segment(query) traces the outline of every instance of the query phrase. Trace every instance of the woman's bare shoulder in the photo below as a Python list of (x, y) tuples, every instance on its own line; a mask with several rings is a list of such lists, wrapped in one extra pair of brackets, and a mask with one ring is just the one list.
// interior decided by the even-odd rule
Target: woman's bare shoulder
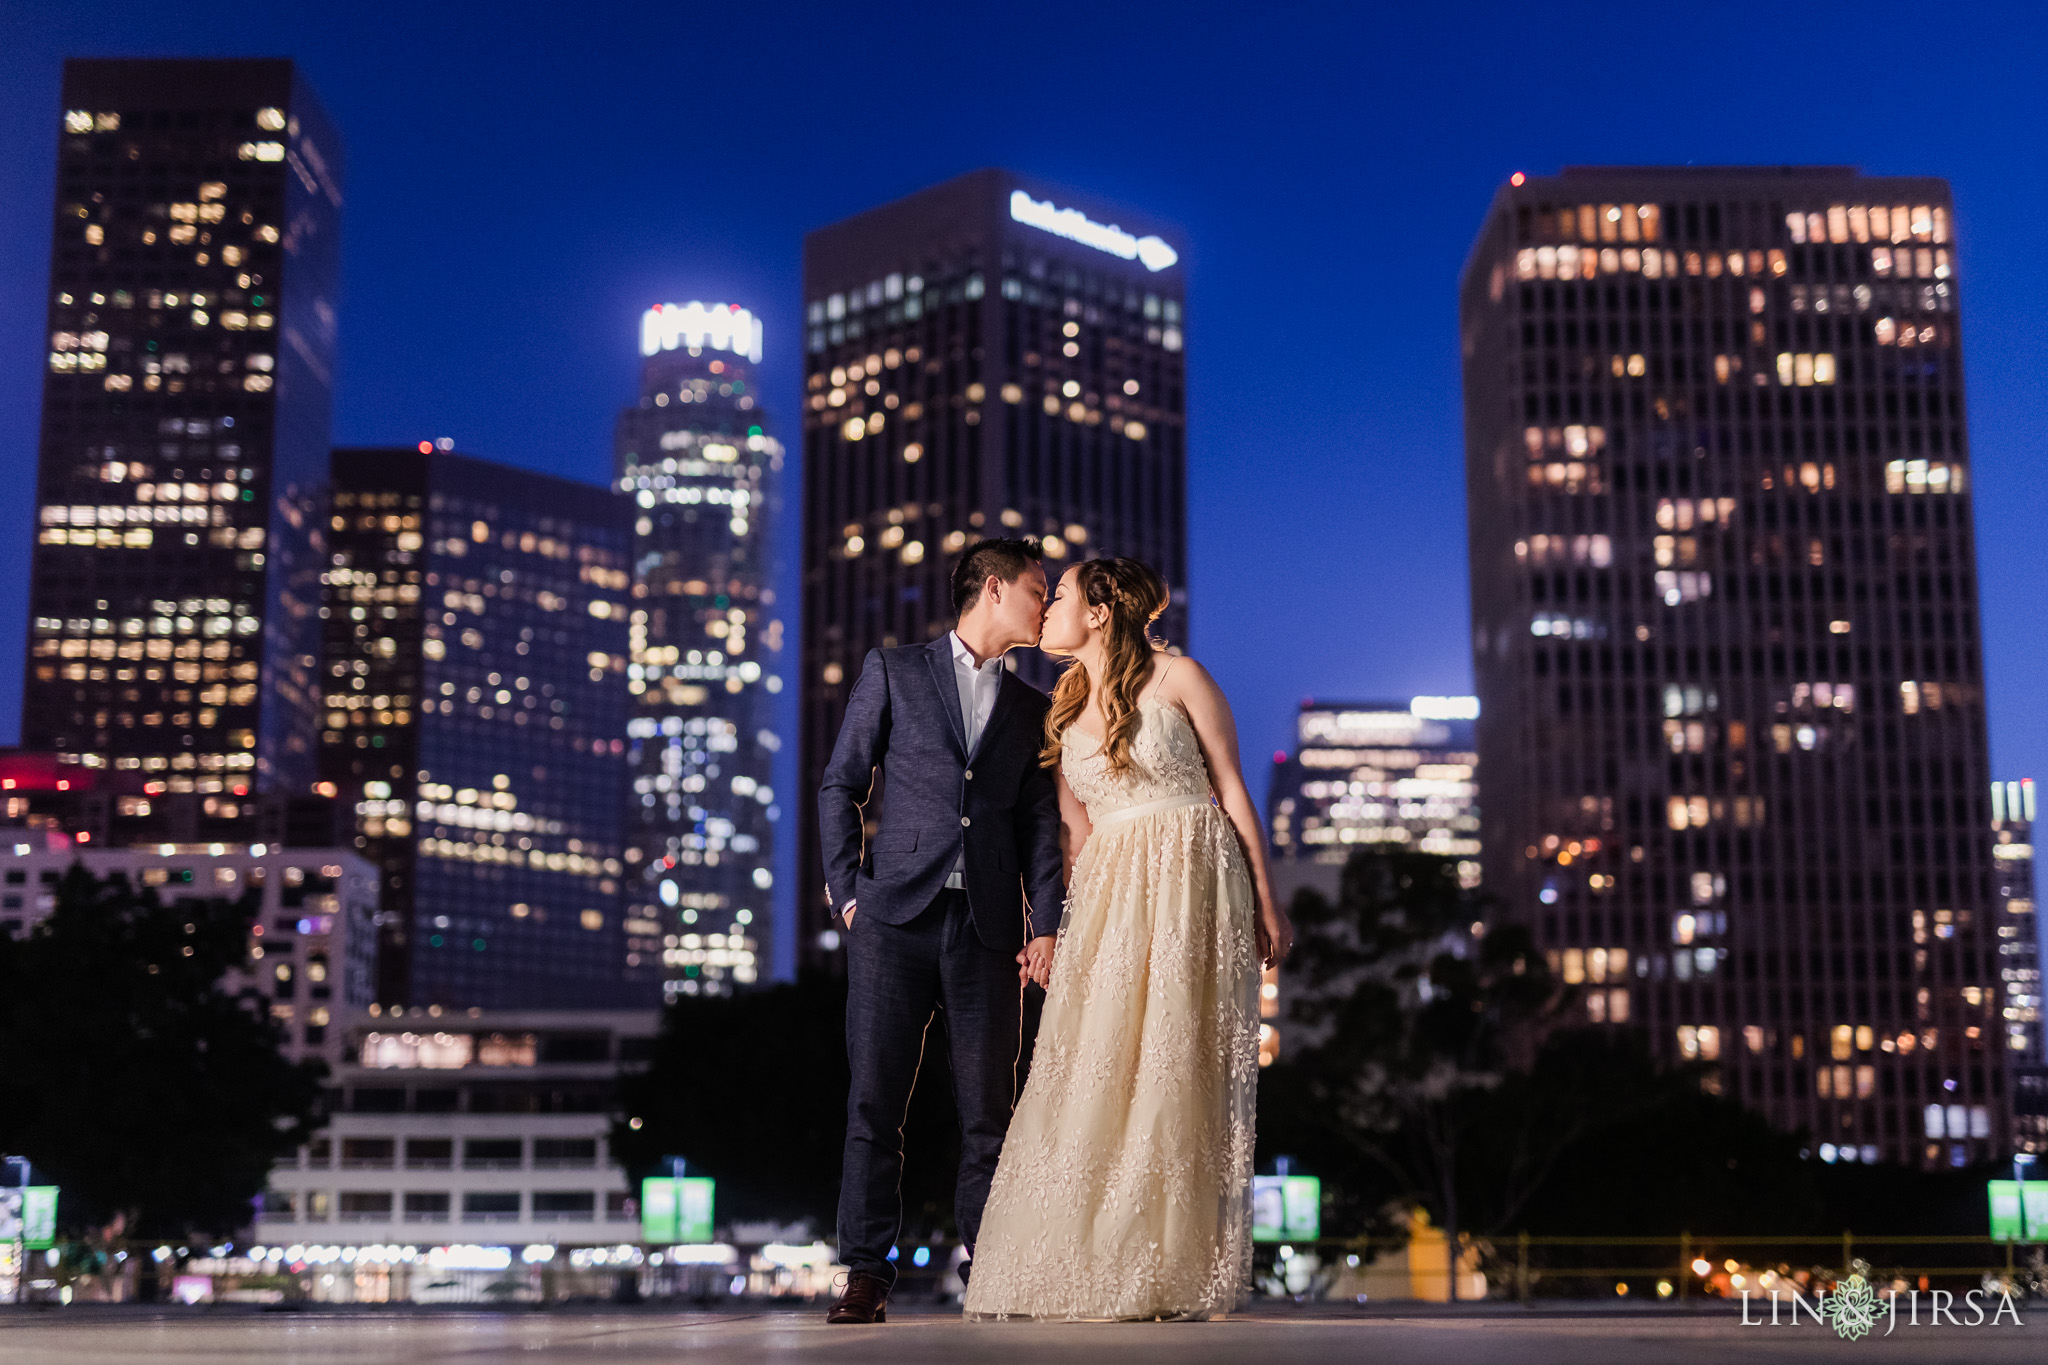
[(1162, 649), (1155, 651), (1153, 677), (1158, 686), (1162, 697), (1185, 698), (1189, 696), (1218, 690), (1211, 674), (1194, 658)]

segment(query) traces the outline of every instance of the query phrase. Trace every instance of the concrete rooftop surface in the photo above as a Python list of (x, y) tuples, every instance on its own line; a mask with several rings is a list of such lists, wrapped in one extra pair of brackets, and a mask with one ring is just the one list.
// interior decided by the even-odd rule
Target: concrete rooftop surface
[(1887, 1339), (1883, 1318), (1863, 1341), (1843, 1340), (1830, 1328), (1803, 1319), (1797, 1327), (1742, 1326), (1738, 1305), (1715, 1306), (1618, 1311), (1610, 1305), (1363, 1310), (1266, 1306), (1210, 1324), (967, 1323), (950, 1313), (902, 1311), (873, 1327), (827, 1327), (819, 1311), (742, 1313), (604, 1312), (77, 1310), (0, 1312), (0, 1362), (45, 1365), (284, 1363), (288, 1365), (494, 1365), (498, 1362), (594, 1361), (617, 1365), (678, 1361), (806, 1361), (892, 1365), (964, 1362), (1114, 1361), (1119, 1365), (1198, 1365), (1255, 1360), (1261, 1365), (1482, 1361), (1489, 1365), (1635, 1365), (1645, 1362), (1819, 1361), (1874, 1355), (1915, 1364), (2039, 1362), (2048, 1350), (2048, 1305), (2020, 1305), (2021, 1323), (1909, 1326), (1902, 1317)]

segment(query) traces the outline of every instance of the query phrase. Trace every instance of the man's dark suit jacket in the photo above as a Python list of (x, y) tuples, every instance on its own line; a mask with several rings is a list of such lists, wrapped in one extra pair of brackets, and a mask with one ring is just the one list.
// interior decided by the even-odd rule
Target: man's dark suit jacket
[[(856, 915), (892, 924), (906, 923), (928, 907), (943, 887), (965, 842), (964, 883), (978, 935), (989, 947), (1014, 951), (1031, 937), (1056, 931), (1064, 899), (1057, 793), (1053, 773), (1037, 761), (1049, 699), (1005, 669), (988, 722), (972, 755), (965, 750), (965, 728), (949, 633), (926, 645), (870, 650), (854, 688), (819, 792), (821, 831), (828, 894), (836, 907), (858, 900)], [(863, 851), (863, 811), (879, 773), (883, 782), (877, 831)]]

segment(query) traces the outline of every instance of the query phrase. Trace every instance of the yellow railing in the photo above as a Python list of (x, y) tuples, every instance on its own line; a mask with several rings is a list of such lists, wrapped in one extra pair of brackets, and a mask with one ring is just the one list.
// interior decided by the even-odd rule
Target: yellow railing
[[(1846, 1228), (1838, 1234), (1809, 1234), (1609, 1236), (1538, 1235), (1522, 1232), (1510, 1238), (1488, 1239), (1461, 1235), (1460, 1263), (1475, 1246), (1491, 1284), (1511, 1280), (1515, 1297), (1527, 1303), (1534, 1285), (1543, 1280), (1670, 1280), (1673, 1297), (1683, 1300), (1699, 1292), (1702, 1277), (1693, 1267), (1698, 1258), (1720, 1262), (1731, 1257), (1762, 1270), (1782, 1265), (1827, 1276), (1849, 1274), (1859, 1257), (1871, 1265), (1873, 1275), (1888, 1278), (2013, 1276), (2023, 1268), (2015, 1263), (2018, 1252), (2048, 1247), (2041, 1241), (2016, 1243), (1983, 1235), (1933, 1234), (1857, 1234)], [(1417, 1245), (1405, 1236), (1286, 1242), (1291, 1255), (1309, 1251), (1342, 1259), (1355, 1253), (1366, 1263), (1382, 1252), (1399, 1252)], [(1645, 1256), (1623, 1265), (1549, 1262), (1542, 1252), (1595, 1248), (1669, 1250), (1664, 1256)], [(1962, 1258), (1946, 1264), (1895, 1264), (1883, 1258), (1885, 1249), (1930, 1251), (1947, 1247), (1984, 1247), (1998, 1259)], [(1795, 1252), (1804, 1248), (1808, 1254), (1754, 1257), (1757, 1252)], [(1608, 1260), (1630, 1260), (1625, 1254)]]

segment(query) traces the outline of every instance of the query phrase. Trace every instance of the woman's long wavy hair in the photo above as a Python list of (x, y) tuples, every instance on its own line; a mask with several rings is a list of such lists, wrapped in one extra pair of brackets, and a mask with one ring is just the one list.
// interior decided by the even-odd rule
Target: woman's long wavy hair
[[(1169, 603), (1168, 584), (1155, 570), (1137, 559), (1119, 557), (1086, 560), (1070, 570), (1088, 607), (1108, 607), (1110, 614), (1105, 627), (1106, 661), (1100, 701), (1106, 725), (1103, 748), (1112, 772), (1127, 770), (1140, 720), (1138, 699), (1150, 675), (1155, 645), (1148, 628)], [(1077, 660), (1067, 667), (1055, 688), (1045, 724), (1045, 744), (1039, 757), (1043, 766), (1051, 766), (1059, 760), (1063, 734), (1085, 708), (1095, 681)]]

